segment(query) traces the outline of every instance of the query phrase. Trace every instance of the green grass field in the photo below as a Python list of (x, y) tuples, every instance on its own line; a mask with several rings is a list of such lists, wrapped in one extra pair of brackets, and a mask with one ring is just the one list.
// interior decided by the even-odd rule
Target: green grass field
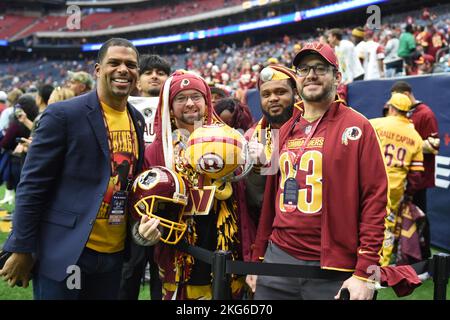
[[(378, 294), (378, 300), (433, 300), (433, 284), (432, 280), (427, 280), (410, 295), (406, 297), (399, 298), (395, 295), (394, 291), (390, 288), (380, 290)], [(0, 279), (0, 300), (32, 300), (32, 287), (25, 289), (17, 287), (11, 289), (5, 282)], [(143, 287), (142, 286), (139, 298), (141, 300), (149, 300), (150, 295), (148, 285), (147, 285)], [(4, 232), (0, 232), (0, 248), (1, 248), (8, 234)], [(450, 282), (447, 287), (447, 300), (450, 300)], [(0, 199), (3, 198), (3, 186), (0, 190)], [(443, 251), (441, 250), (434, 250), (434, 252)], [(7, 209), (12, 209), (10, 205)]]

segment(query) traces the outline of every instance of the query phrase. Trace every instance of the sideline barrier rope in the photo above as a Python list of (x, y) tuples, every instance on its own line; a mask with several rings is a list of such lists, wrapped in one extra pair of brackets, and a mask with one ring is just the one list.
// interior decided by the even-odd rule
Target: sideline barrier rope
[[(332, 270), (321, 269), (320, 266), (307, 266), (287, 264), (235, 261), (231, 261), (231, 253), (226, 251), (213, 251), (190, 245), (184, 242), (181, 242), (174, 246), (179, 250), (189, 254), (195, 258), (211, 265), (213, 280), (213, 300), (229, 299), (229, 275), (234, 274), (245, 275), (249, 274), (270, 276), (289, 277), (319, 279), (324, 279), (347, 280), (352, 274), (352, 272), (344, 272)], [(428, 273), (433, 278), (434, 286), (434, 300), (446, 300), (446, 292), (448, 280), (450, 277), (450, 255), (443, 253), (437, 253), (430, 258), (410, 265), (418, 275)], [(346, 295), (342, 300), (348, 300)]]

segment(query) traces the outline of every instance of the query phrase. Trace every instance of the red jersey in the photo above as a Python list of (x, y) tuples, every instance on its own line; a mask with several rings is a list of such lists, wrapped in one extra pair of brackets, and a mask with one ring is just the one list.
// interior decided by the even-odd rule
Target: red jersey
[[(277, 193), (275, 209), (276, 213), (273, 226), (273, 232), (270, 239), (281, 248), (298, 259), (305, 260), (320, 260), (321, 228), (322, 200), (322, 153), (325, 130), (324, 126), (318, 126), (313, 135), (304, 149), (302, 154), (299, 154), (299, 149), (304, 146), (308, 137), (319, 120), (310, 123), (303, 118), (295, 125), (290, 136), (282, 148), (279, 159), (280, 171), (280, 179)], [(294, 178), (298, 184), (297, 203), (290, 205), (284, 205), (284, 188), (288, 178)]]
[[(412, 121), (416, 130), (424, 140), (431, 136), (436, 137), (438, 134), (438, 125), (436, 117), (432, 110), (428, 106), (423, 103), (419, 102), (409, 113), (409, 117)], [(423, 188), (435, 187), (435, 155), (428, 153), (424, 153), (424, 166), (425, 170), (423, 180)]]

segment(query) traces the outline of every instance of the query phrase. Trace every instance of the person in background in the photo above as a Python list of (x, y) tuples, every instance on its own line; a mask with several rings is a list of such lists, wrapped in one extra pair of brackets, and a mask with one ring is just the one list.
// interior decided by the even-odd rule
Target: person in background
[(396, 35), (395, 31), (387, 30), (386, 34), (385, 57), (383, 61), (385, 66), (385, 74), (386, 78), (390, 78), (394, 77), (403, 73), (403, 61), (397, 54), (399, 46), (399, 40)]
[(31, 135), (32, 135), (35, 129), (36, 124), (39, 120), (43, 112), (46, 108), (48, 104), (49, 99), (54, 89), (54, 87), (50, 85), (46, 84), (39, 87), (38, 92), (35, 98), (36, 104), (38, 107), (39, 113), (37, 117), (32, 121), (27, 117), (25, 113), (20, 114), (17, 120), (23, 124), (29, 129), (31, 130)]
[(7, 107), (8, 108), (4, 109), (0, 116), (0, 135), (4, 135), (5, 130), (6, 130), (9, 125), (11, 116), (14, 112), (14, 108), (13, 108), (20, 96), (24, 94), (22, 90), (16, 88), (9, 92), (7, 95), (6, 103)]
[(362, 66), (364, 66), (365, 61), (364, 61), (366, 53), (365, 54), (366, 48), (366, 43), (364, 40), (365, 36), (365, 32), (364, 28), (360, 27), (357, 27), (352, 30), (351, 35), (351, 39), (355, 46), (355, 48), (357, 56), (360, 60)]
[[(15, 119), (14, 112), (14, 106), (17, 102), (19, 98), (23, 95), (23, 91), (16, 88), (9, 92), (6, 100), (7, 104), (7, 108), (3, 110), (0, 116), (0, 137), (3, 138), (11, 122), (11, 119)], [(0, 172), (2, 179), (0, 180), (8, 181), (10, 176), (9, 171), (9, 162), (11, 157), (10, 152), (3, 151), (1, 155), (1, 165)], [(8, 188), (8, 182), (7, 184), (4, 196), (2, 200), (0, 200), (0, 205), (5, 204), (12, 204), (14, 201), (14, 191), (12, 187)]]
[(145, 121), (144, 140), (147, 146), (155, 139), (154, 126), (154, 119), (159, 99), (160, 91), (162, 86), (171, 73), (171, 67), (168, 61), (157, 55), (142, 55), (139, 62), (140, 68), (140, 75), (137, 83), (138, 95), (131, 95), (129, 98), (129, 102), (139, 110), (144, 117)]
[(211, 86), (210, 84), (211, 95), (212, 99), (212, 103), (214, 106), (222, 99), (230, 97), (230, 93), (225, 90), (226, 89), (221, 88), (216, 85)]
[(335, 28), (328, 31), (328, 42), (334, 49), (337, 56), (339, 60), (339, 65), (341, 69), (343, 76), (343, 83), (346, 84), (359, 80), (364, 80), (364, 70), (359, 59), (356, 51), (355, 46), (350, 40), (343, 39), (343, 35), (342, 30)]
[(54, 89), (51, 94), (48, 101), (48, 104), (52, 104), (61, 101), (67, 100), (72, 98), (76, 96), (74, 91), (72, 89), (64, 87), (59, 87), (59, 86), (55, 88)]
[(416, 51), (416, 41), (413, 34), (413, 25), (409, 24), (405, 26), (404, 32), (400, 34), (399, 42), (398, 53), (397, 51), (398, 56), (404, 60), (405, 68), (407, 76), (411, 73), (413, 66), (414, 55)]
[(370, 80), (384, 78), (385, 74), (383, 61), (385, 57), (384, 48), (376, 39), (373, 30), (367, 30), (365, 33), (365, 41), (366, 39), (365, 49), (364, 53), (365, 53), (363, 66), (364, 68), (364, 80)]
[[(14, 107), (14, 111), (13, 116), (3, 138), (0, 141), (0, 148), (7, 151), (9, 154), (9, 166), (5, 169), (9, 171), (9, 176), (6, 182), (6, 190), (9, 190), (12, 194), (16, 189), (19, 181), (24, 158), (22, 153), (15, 150), (20, 144), (18, 140), (22, 138), (28, 138), (30, 135), (30, 129), (22, 123), (19, 119), (24, 117), (30, 119), (31, 121), (35, 119), (38, 114), (38, 108), (35, 102), (35, 98), (28, 94), (20, 96), (20, 97)], [(13, 217), (13, 213), (4, 217), (3, 220), (10, 221)]]
[[(157, 134), (154, 142), (146, 148), (144, 169), (156, 166), (164, 166), (179, 173), (192, 187), (200, 187), (197, 181), (204, 181), (206, 187), (208, 179), (205, 174), (198, 174), (198, 179), (191, 175), (186, 167), (181, 168), (177, 161), (183, 153), (183, 149), (178, 146), (186, 144), (188, 138), (198, 123), (211, 126), (215, 123), (221, 123), (213, 108), (210, 90), (204, 79), (192, 73), (182, 70), (178, 70), (165, 82), (155, 121)], [(232, 258), (240, 260), (250, 257), (250, 245), (253, 241), (254, 227), (248, 215), (246, 204), (244, 188), (241, 180), (232, 184), (227, 195), (217, 189), (215, 193), (205, 193), (205, 197), (196, 209), (196, 215), (185, 211), (182, 221), (187, 227), (184, 237), (188, 243), (208, 250), (229, 250), (232, 254)], [(145, 215), (139, 226), (139, 235), (147, 235), (147, 240), (156, 240), (155, 259), (159, 265), (161, 278), (163, 285), (163, 300), (180, 299), (195, 300), (200, 299), (212, 300), (211, 269), (208, 264), (198, 259), (194, 259), (190, 254), (182, 252), (172, 245), (159, 241), (161, 234), (154, 226), (159, 224), (159, 219), (148, 219)], [(232, 296), (241, 296), (245, 285), (243, 279), (236, 276), (231, 280)], [(210, 202), (210, 206), (201, 205)], [(189, 201), (195, 200), (191, 195)], [(152, 228), (154, 232), (146, 232)]]
[(431, 55), (427, 54), (422, 54), (416, 61), (415, 59), (415, 63), (417, 66), (417, 74), (419, 75), (428, 74), (432, 74), (433, 72), (435, 59)]

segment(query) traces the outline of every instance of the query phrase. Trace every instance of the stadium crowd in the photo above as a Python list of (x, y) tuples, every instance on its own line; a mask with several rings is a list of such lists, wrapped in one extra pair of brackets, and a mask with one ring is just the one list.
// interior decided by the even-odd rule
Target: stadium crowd
[[(365, 70), (365, 79), (372, 79), (402, 75), (431, 74), (429, 73), (450, 72), (450, 55), (449, 51), (450, 31), (450, 13), (445, 13), (450, 9), (448, 5), (439, 7), (439, 15), (428, 8), (401, 15), (395, 15), (384, 19), (380, 29), (372, 30), (364, 28), (355, 37), (354, 27), (340, 29), (342, 38), (351, 40), (356, 47), (357, 54)], [(184, 69), (193, 71), (205, 78), (210, 83), (215, 83), (231, 91), (248, 88), (254, 88), (260, 69), (271, 63), (281, 64), (290, 67), (292, 59), (304, 43), (314, 40), (328, 42), (327, 30), (317, 30), (317, 34), (297, 36), (285, 36), (277, 41), (268, 41), (253, 44), (251, 38), (247, 38), (241, 46), (223, 44), (219, 47), (208, 51), (200, 51), (194, 46), (187, 48), (187, 53), (164, 56), (176, 69)], [(25, 88), (36, 86), (43, 82), (55, 86), (62, 85), (68, 70), (92, 72), (94, 63), (93, 59), (67, 60), (49, 60), (38, 56), (35, 61), (20, 62), (10, 61), (0, 62), (0, 89), (6, 92), (14, 88)], [(382, 71), (378, 73), (377, 64)]]

